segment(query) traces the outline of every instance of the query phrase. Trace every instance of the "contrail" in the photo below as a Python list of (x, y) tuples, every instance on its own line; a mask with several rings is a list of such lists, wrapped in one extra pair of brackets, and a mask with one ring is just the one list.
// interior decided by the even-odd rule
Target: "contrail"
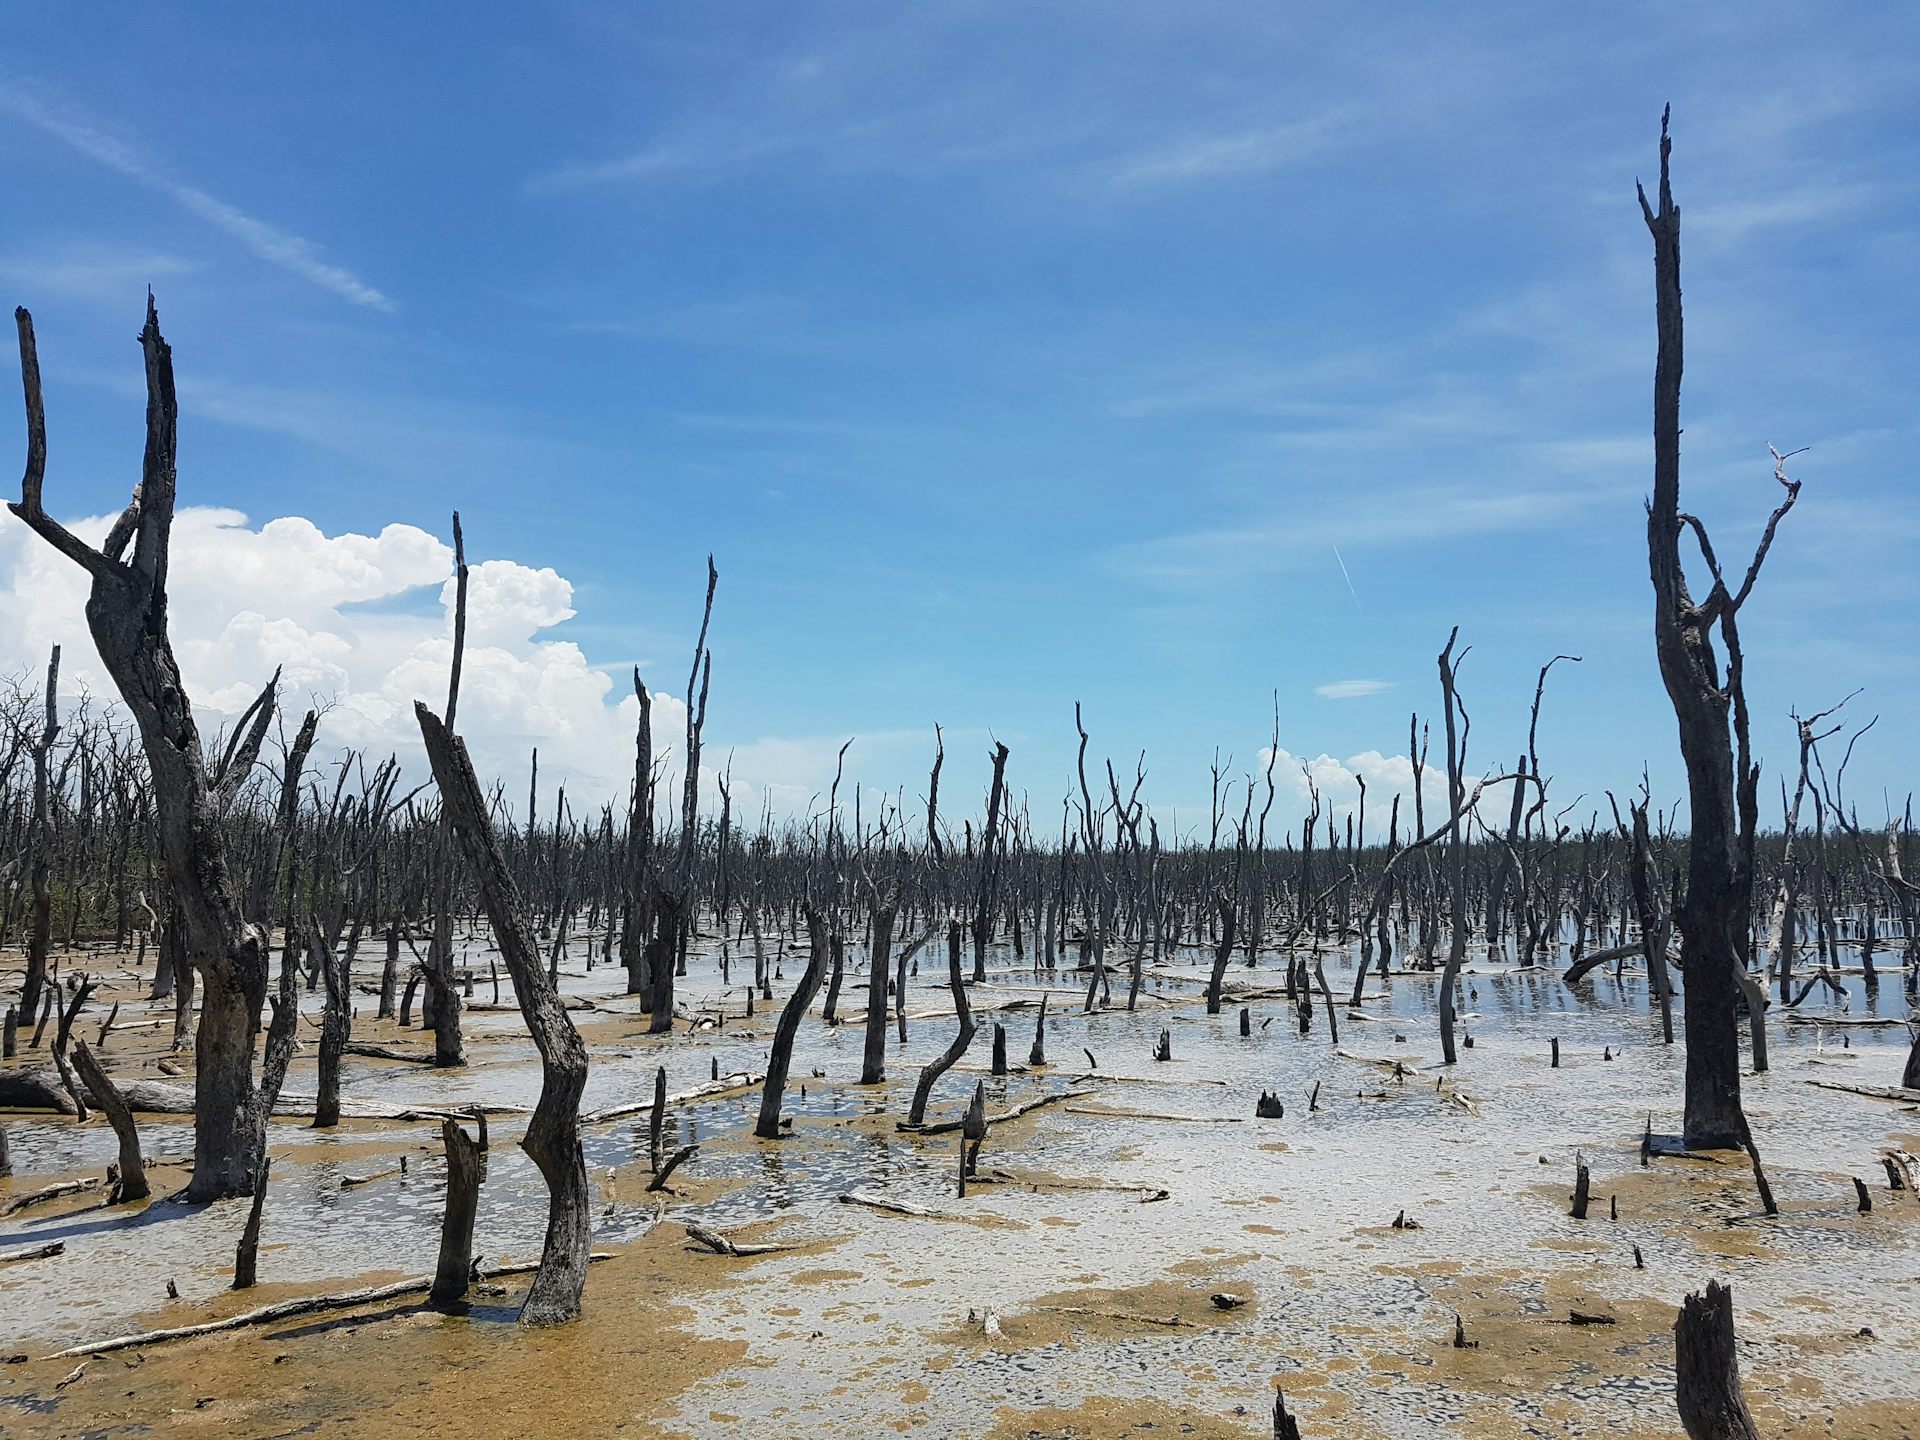
[(1357, 609), (1355, 610), (1363, 612), (1350, 576), (1336, 544), (1332, 548)]

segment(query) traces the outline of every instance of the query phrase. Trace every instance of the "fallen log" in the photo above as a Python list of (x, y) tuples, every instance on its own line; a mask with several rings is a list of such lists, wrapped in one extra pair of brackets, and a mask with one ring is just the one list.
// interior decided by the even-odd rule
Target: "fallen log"
[(758, 1256), (788, 1251), (796, 1247), (788, 1244), (735, 1242), (722, 1233), (705, 1228), (688, 1220), (683, 1225), (690, 1239), (713, 1253), (738, 1258)]
[[(763, 1082), (765, 1076), (749, 1072), (734, 1072), (714, 1081), (706, 1082), (691, 1089), (665, 1097), (668, 1104), (675, 1105), (703, 1099), (710, 1099), (750, 1090)], [(650, 1097), (645, 1100), (605, 1108), (582, 1116), (579, 1123), (584, 1126), (608, 1123), (651, 1111), (655, 1101)]]
[(437, 1062), (431, 1053), (401, 1051), (386, 1046), (365, 1042), (348, 1042), (342, 1049), (343, 1054), (366, 1058), (382, 1059), (406, 1063), (431, 1066)]
[(1876, 1099), (1909, 1104), (1920, 1104), (1920, 1090), (1902, 1086), (1865, 1086), (1851, 1085), (1838, 1082), (1814, 1079), (1805, 1082), (1819, 1088), (1828, 1089)]
[(97, 1177), (89, 1177), (79, 1180), (59, 1182), (28, 1194), (12, 1198), (0, 1212), (0, 1216), (10, 1216), (30, 1207), (69, 1195), (88, 1192), (101, 1187), (102, 1181)]
[[(44, 1357), (48, 1361), (99, 1354), (233, 1330), (324, 1310), (352, 1308), (431, 1289), (435, 1277), (427, 1276), (351, 1291), (279, 1302), (221, 1320), (115, 1337), (103, 1341), (73, 1346)], [(504, 1265), (485, 1272), (490, 1279), (533, 1273), (540, 1267), (538, 1261)], [(613, 1259), (612, 1252), (591, 1252), (590, 1261)]]
[(1569, 966), (1562, 979), (1569, 985), (1575, 985), (1592, 970), (1611, 961), (1637, 957), (1643, 954), (1643, 945), (1637, 941), (1630, 944), (1622, 945), (1588, 953)]
[[(1098, 1093), (1092, 1089), (1058, 1092), (1021, 1103), (1005, 1111), (984, 1117), (984, 1124), (988, 1126), (1018, 1118), (1048, 1105), (1089, 1096)], [(907, 1133), (930, 1136), (951, 1133), (962, 1130), (967, 1122), (963, 1119), (914, 1126), (905, 1121), (897, 1122), (897, 1130)]]
[(1089, 1307), (1050, 1305), (1039, 1307), (1050, 1312), (1099, 1318), (1171, 1328), (1198, 1328), (1195, 1322), (1176, 1316), (1150, 1316), (1115, 1310), (1106, 1310)]
[(893, 1200), (866, 1192), (855, 1191), (839, 1194), (838, 1199), (840, 1203), (858, 1205), (886, 1213), (918, 1218), (937, 1218), (940, 1212), (905, 1202)]

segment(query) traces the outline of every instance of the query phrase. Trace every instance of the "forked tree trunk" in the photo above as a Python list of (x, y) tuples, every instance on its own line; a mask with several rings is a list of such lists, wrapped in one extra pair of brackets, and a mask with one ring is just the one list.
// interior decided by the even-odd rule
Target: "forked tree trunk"
[(588, 1070), (587, 1052), (545, 970), (517, 891), (494, 838), (485, 801), (464, 744), (424, 705), (416, 702), (415, 711), (443, 806), (468, 867), (475, 876), (497, 946), (513, 980), (517, 1001), (542, 1062), (542, 1089), (521, 1143), (549, 1188), (549, 1217), (540, 1265), (519, 1318), (523, 1324), (550, 1325), (578, 1318), (588, 1264), (591, 1220), (588, 1182), (578, 1132), (578, 1109)]
[[(1675, 909), (1686, 981), (1686, 1081), (1684, 1140), (1692, 1148), (1730, 1148), (1738, 1143), (1742, 1122), (1736, 1004), (1748, 948), (1759, 771), (1751, 758), (1737, 615), (1753, 586), (1779, 521), (1794, 503), (1800, 485), (1787, 479), (1777, 458), (1774, 474), (1788, 493), (1773, 513), (1737, 593), (1730, 591), (1699, 522), (1679, 511), (1680, 397), (1683, 366), (1683, 321), (1679, 272), (1679, 212), (1670, 193), (1668, 117), (1662, 117), (1658, 211), (1640, 191), (1640, 207), (1654, 242), (1658, 347), (1654, 388), (1655, 481), (1647, 515), (1650, 573), (1656, 599), (1654, 632), (1661, 676), (1675, 712), (1688, 777), (1690, 829), (1686, 894)], [(1714, 580), (1705, 601), (1692, 599), (1681, 563), (1680, 538), (1691, 527)], [(1727, 653), (1724, 674), (1713, 641), (1716, 626)]]
[(917, 1081), (907, 1120), (908, 1125), (917, 1126), (923, 1123), (926, 1108), (934, 1083), (964, 1055), (977, 1031), (966, 990), (966, 982), (962, 970), (962, 930), (958, 918), (950, 918), (948, 934), (948, 967), (950, 991), (954, 999), (959, 1027), (954, 1040), (944, 1052), (923, 1068)]
[(43, 499), (46, 441), (38, 364), (30, 314), (16, 310), (28, 421), (29, 455), (20, 501), (9, 508), (48, 543), (88, 572), (92, 583), (85, 613), (97, 650), (140, 732), (152, 789), (160, 856), (185, 923), (188, 957), (204, 981), (196, 1063), (195, 1168), (185, 1198), (199, 1202), (252, 1192), (261, 1171), (268, 1117), (255, 1088), (252, 1066), (269, 971), (264, 938), (242, 915), (239, 890), (231, 878), (207, 781), (199, 735), (167, 631), (167, 580), (176, 483), (177, 405), (170, 348), (162, 338), (151, 295), (141, 336), (147, 380), (147, 435), (140, 487), (98, 551), (85, 544), (45, 513)]

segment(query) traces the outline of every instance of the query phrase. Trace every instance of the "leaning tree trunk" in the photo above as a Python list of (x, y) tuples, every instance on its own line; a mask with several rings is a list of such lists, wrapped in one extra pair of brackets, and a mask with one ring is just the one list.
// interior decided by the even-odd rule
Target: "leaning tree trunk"
[(809, 956), (806, 968), (781, 1013), (770, 1050), (755, 1132), (757, 1139), (778, 1140), (781, 1134), (781, 1107), (793, 1048), (800, 1024), (819, 991), (831, 947), (826, 920), (811, 906), (807, 907), (806, 920), (809, 936)]
[(912, 1099), (907, 1124), (916, 1127), (923, 1123), (926, 1107), (934, 1083), (964, 1055), (976, 1034), (976, 1025), (966, 991), (966, 983), (962, 971), (962, 932), (958, 917), (949, 919), (948, 946), (948, 966), (950, 991), (954, 999), (959, 1027), (954, 1040), (945, 1051), (921, 1070)]
[(151, 1193), (132, 1109), (125, 1098), (107, 1075), (85, 1042), (81, 1040), (73, 1046), (73, 1060), (81, 1082), (110, 1122), (118, 1142), (117, 1178), (109, 1203), (119, 1204), (146, 1199)]
[(496, 943), (511, 975), (521, 1012), (542, 1061), (542, 1090), (521, 1143), (549, 1188), (549, 1216), (541, 1262), (520, 1316), (523, 1324), (550, 1325), (578, 1318), (589, 1258), (590, 1195), (578, 1130), (578, 1109), (588, 1070), (587, 1052), (545, 970), (516, 889), (490, 827), (487, 805), (464, 745), (423, 703), (414, 706), (443, 806), (468, 866), (476, 878)]
[(230, 875), (192, 709), (170, 643), (167, 620), (167, 581), (176, 484), (177, 409), (170, 348), (161, 335), (151, 295), (141, 339), (147, 379), (147, 435), (140, 487), (97, 551), (67, 531), (43, 507), (46, 438), (37, 355), (30, 314), (16, 310), (28, 423), (28, 459), (21, 501), (8, 507), (48, 543), (88, 572), (92, 583), (85, 613), (99, 656), (139, 729), (154, 799), (159, 853), (186, 926), (187, 952), (204, 985), (196, 1061), (195, 1167), (185, 1198), (199, 1202), (252, 1192), (262, 1167), (267, 1119), (252, 1076), (255, 1041), (267, 990), (268, 966), (264, 937), (242, 914), (239, 888)]

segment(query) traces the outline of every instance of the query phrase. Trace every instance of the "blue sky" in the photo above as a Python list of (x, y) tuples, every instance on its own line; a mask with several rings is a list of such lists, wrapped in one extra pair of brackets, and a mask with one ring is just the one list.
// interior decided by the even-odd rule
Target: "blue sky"
[[(1673, 102), (1689, 333), (1683, 494), (1727, 555), (1745, 554), (1776, 497), (1766, 445), (1792, 450), (1805, 489), (1743, 623), (1760, 748), (1775, 775), (1793, 758), (1789, 706), (1815, 709), (1862, 685), (1851, 711), (1885, 716), (1848, 777), (1865, 815), (1904, 786), (1915, 715), (1920, 247), (1920, 11), (1908, 6), (1387, 7), (1036, 5), (99, 6), (12, 7), (0, 29), (0, 292), (34, 309), (48, 385), (56, 510), (94, 516), (122, 504), (141, 450), (135, 329), (151, 282), (181, 371), (183, 500), (368, 537), (397, 522), (443, 535), (458, 506), (472, 557), (511, 561), (502, 583), (551, 569), (572, 589), (500, 643), (506, 657), (569, 641), (589, 668), (682, 691), (709, 549), (721, 570), (708, 758), (738, 747), (761, 783), (808, 790), (848, 734), (861, 779), (918, 793), (936, 720), (949, 727), (949, 784), (971, 790), (990, 730), (1013, 747), (1009, 776), (1055, 824), (1083, 701), (1096, 755), (1147, 752), (1150, 795), (1192, 821), (1215, 747), (1255, 767), (1276, 695), (1290, 756), (1404, 752), (1408, 711), (1437, 712), (1434, 654), (1460, 624), (1479, 769), (1511, 762), (1539, 664), (1559, 652), (1541, 744), (1561, 802), (1651, 776), (1665, 798), (1681, 788), (1672, 720), (1653, 665), (1642, 503), (1650, 478), (1651, 261), (1632, 183), (1652, 176), (1660, 105)], [(476, 712), (501, 763), (534, 742), (589, 791), (614, 762), (566, 755), (585, 720), (504, 694), (550, 681), (502, 662), (500, 705)], [(413, 571), (331, 614), (439, 617), (439, 594)], [(196, 689), (239, 683), (217, 664), (234, 598), (175, 619), (205, 632)], [(21, 446), (18, 407), (0, 406), (0, 454)], [(40, 641), (14, 637), (0, 660), (21, 665)]]

